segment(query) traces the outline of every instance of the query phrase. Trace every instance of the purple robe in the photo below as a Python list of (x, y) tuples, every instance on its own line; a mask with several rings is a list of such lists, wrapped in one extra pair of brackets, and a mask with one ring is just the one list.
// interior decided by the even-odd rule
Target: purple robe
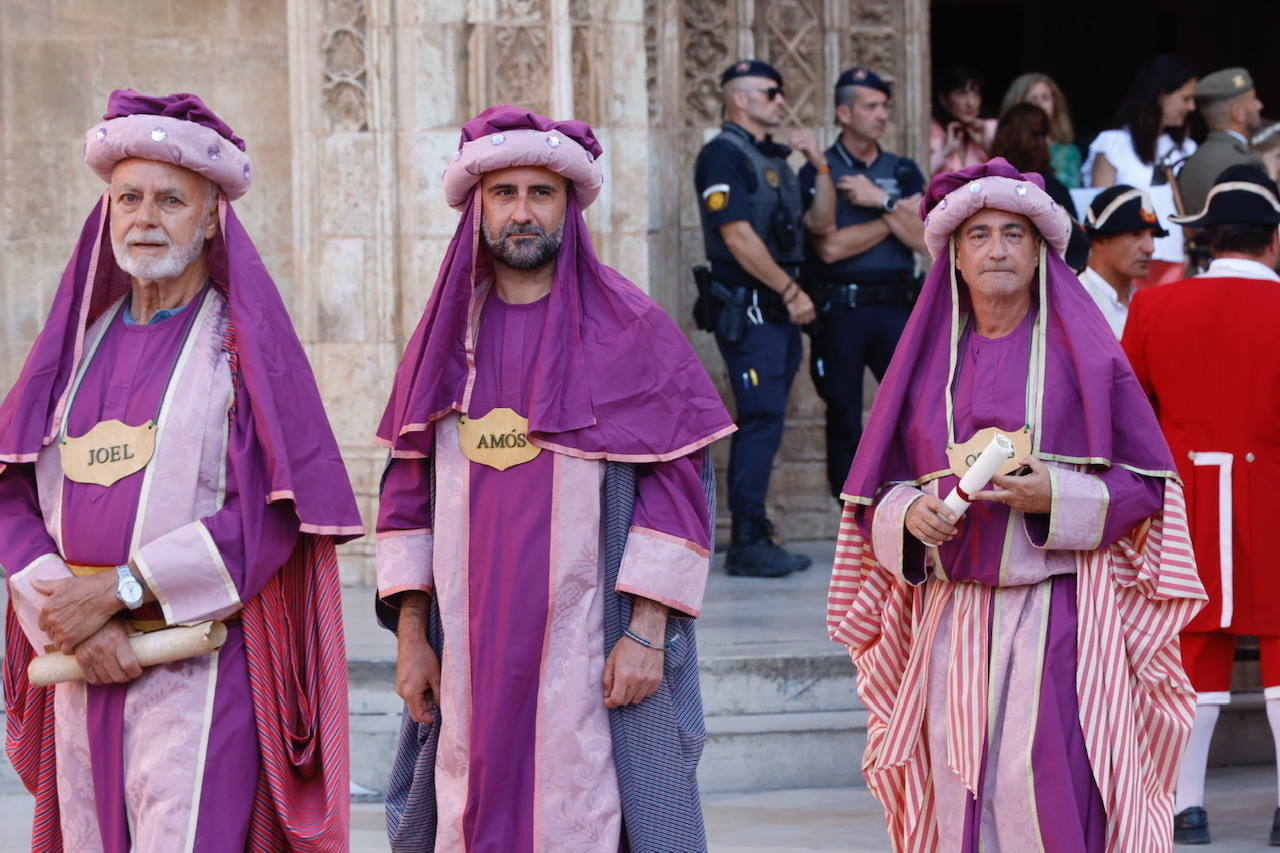
[[(1086, 753), (1076, 692), (1077, 614), (1075, 566), (1070, 549), (1107, 546), (1160, 509), (1164, 481), (1115, 466), (1093, 475), (1055, 467), (1053, 506), (1050, 514), (1025, 516), (1000, 503), (975, 501), (960, 523), (958, 536), (938, 549), (939, 564), (926, 559), (926, 549), (903, 529), (904, 513), (917, 489), (896, 485), (859, 521), (865, 537), (881, 541), (896, 535), (903, 543), (903, 574), (911, 583), (976, 583), (996, 589), (986, 612), (960, 614), (949, 604), (940, 619), (929, 665), (927, 728), (936, 798), (938, 832), (944, 849), (967, 852), (1036, 849), (1101, 853), (1106, 845), (1106, 814)], [(1014, 331), (994, 340), (967, 330), (961, 339), (955, 385), (955, 435), (962, 441), (988, 425), (1015, 432), (1027, 422), (1025, 404), (1034, 307)], [(956, 620), (979, 619), (991, 649), (987, 680), (989, 725), (976, 796), (965, 789), (955, 770), (948, 766), (946, 687), (951, 643), (945, 639), (970, 629)], [(951, 475), (927, 484), (925, 492), (945, 495), (957, 480)]]
[[(617, 849), (621, 838), (621, 808), (603, 688), (602, 592), (599, 588), (600, 500), (604, 461), (545, 450), (529, 462), (501, 471), (464, 459), (458, 447), (456, 419), (449, 416), (438, 423), (431, 459), (393, 459), (384, 481), (378, 526), (379, 595), (386, 599), (408, 589), (430, 590), (439, 599), (445, 636), (440, 705), (442, 724), (436, 770), (438, 821), (437, 849), (504, 851)], [(698, 615), (708, 563), (709, 525), (701, 475), (701, 451), (673, 460), (642, 465), (633, 525), (617, 588), (673, 607), (672, 618)], [(476, 345), (476, 377), (468, 415), (478, 418), (497, 406), (527, 413), (533, 387), (534, 357), (546, 323), (549, 299), (511, 306), (490, 293), (484, 303)], [(430, 506), (430, 479), (434, 465), (437, 505)]]
[[(299, 526), (291, 504), (241, 500), (241, 494), (261, 494), (264, 467), (246, 402), (234, 424), (226, 417), (235, 396), (222, 343), (227, 321), (225, 298), (211, 290), (174, 316), (150, 325), (125, 325), (121, 311), (108, 312), (89, 334), (103, 332), (69, 408), (68, 435), (80, 436), (101, 420), (117, 418), (133, 426), (159, 416), (156, 455), (146, 468), (105, 487), (62, 478), (55, 443), (33, 464), (11, 464), (0, 476), (0, 563), (11, 577), (15, 609), (32, 645), (40, 651), (48, 642), (35, 624), (43, 600), (29, 581), (70, 577), (68, 566), (115, 566), (133, 558), (158, 600), (131, 615), (176, 625), (235, 616), (241, 602), (255, 595), (292, 552)], [(229, 621), (227, 642), (214, 655), (148, 668), (138, 680), (122, 685), (60, 684), (55, 693), (58, 788), (64, 845), (79, 851), (163, 851), (192, 847), (197, 851), (244, 850), (258, 777), (259, 749), (240, 623)], [(186, 466), (194, 466), (191, 476), (173, 476)]]

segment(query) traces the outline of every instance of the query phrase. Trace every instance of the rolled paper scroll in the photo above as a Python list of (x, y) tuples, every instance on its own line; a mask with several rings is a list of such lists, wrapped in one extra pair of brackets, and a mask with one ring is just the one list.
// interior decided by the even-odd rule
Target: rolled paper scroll
[[(195, 625), (164, 629), (129, 637), (129, 642), (141, 666), (147, 667), (212, 653), (222, 647), (227, 635), (227, 628), (222, 622), (212, 621)], [(74, 655), (51, 652), (32, 659), (28, 667), (28, 677), (33, 686), (41, 687), (84, 678), (84, 674)]]
[(996, 434), (965, 474), (961, 478), (959, 483), (943, 501), (958, 516), (962, 516), (970, 505), (970, 500), (968, 496), (984, 488), (1006, 460), (1014, 455), (1015, 449), (1011, 440), (1003, 434)]

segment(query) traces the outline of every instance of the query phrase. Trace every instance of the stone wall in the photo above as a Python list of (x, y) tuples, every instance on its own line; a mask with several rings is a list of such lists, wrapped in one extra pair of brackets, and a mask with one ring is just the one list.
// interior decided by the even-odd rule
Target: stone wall
[(148, 93), (192, 91), (206, 94), (213, 105), (251, 145), (256, 187), (236, 208), (292, 305), (290, 135), (288, 115), (288, 60), (284, 2), (253, 0), (138, 0), (126, 3), (56, 0), (5, 0), (0, 7), (0, 166), (5, 191), (0, 211), (0, 381), (7, 390), (44, 321), (53, 292), (83, 223), (106, 185), (82, 163), (83, 134), (103, 113), (109, 91), (128, 86)]
[[(0, 7), (0, 156), (8, 192), (0, 211), (0, 384), (9, 385), (41, 324), (78, 229), (104, 185), (81, 163), (81, 134), (101, 112), (110, 89), (126, 86), (148, 92), (196, 91), (248, 141), (256, 185), (236, 206), (281, 289), (308, 350), (367, 521), (372, 523), (384, 453), (370, 441), (396, 362), (417, 321), (457, 221), (440, 192), (440, 172), (457, 144), (459, 125), (486, 105), (505, 102), (592, 122), (605, 148), (606, 184), (587, 217), (601, 258), (644, 287), (687, 328), (692, 296), (689, 267), (703, 258), (691, 177), (693, 157), (718, 124), (718, 73), (736, 58), (754, 55), (775, 63), (787, 77), (792, 126), (812, 126), (833, 139), (830, 86), (840, 68), (868, 63), (898, 82), (896, 125), (887, 146), (921, 156), (925, 108), (927, 0), (279, 0), (124, 0), (111, 4), (71, 0), (9, 0)], [(804, 538), (834, 535), (835, 505), (827, 496), (822, 462), (821, 407), (803, 373), (792, 399), (788, 431), (770, 499), (783, 536)], [(349, 584), (372, 580), (372, 538), (346, 547), (343, 574)], [(709, 335), (688, 331), (723, 390), (723, 367)], [(716, 455), (723, 467), (727, 442)]]

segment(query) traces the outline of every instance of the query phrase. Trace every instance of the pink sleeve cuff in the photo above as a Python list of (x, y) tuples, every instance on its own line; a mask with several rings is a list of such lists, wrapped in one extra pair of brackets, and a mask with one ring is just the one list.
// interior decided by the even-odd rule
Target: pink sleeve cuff
[(1029, 539), (1034, 546), (1048, 550), (1074, 550), (1089, 551), (1097, 549), (1101, 543), (1109, 504), (1109, 492), (1104, 481), (1097, 476), (1060, 467), (1049, 465), (1052, 500), (1046, 534), (1042, 520), (1037, 524), (1032, 516), (1026, 516), (1026, 528)]
[(433, 535), (431, 530), (420, 529), (416, 530), (390, 531), (378, 534), (376, 560), (378, 595), (383, 599), (401, 592), (412, 591), (430, 592), (433, 587)]
[(67, 579), (73, 576), (62, 559), (56, 553), (49, 553), (35, 559), (20, 571), (9, 577), (10, 598), (17, 618), (27, 637), (37, 654), (43, 654), (52, 644), (46, 634), (38, 628), (39, 616), (47, 597), (32, 588), (32, 580), (48, 581)]
[(618, 592), (648, 598), (689, 616), (696, 617), (700, 614), (710, 562), (710, 552), (687, 540), (648, 528), (631, 526), (619, 571), (616, 588)]
[(912, 486), (900, 484), (892, 487), (876, 505), (872, 522), (872, 549), (877, 562), (901, 581), (913, 585), (920, 585), (926, 578), (924, 559), (925, 549), (913, 537), (911, 541), (916, 546), (908, 553), (905, 548), (906, 538), (910, 536), (905, 527), (905, 515), (912, 504), (925, 493)]
[(182, 625), (226, 618), (240, 609), (241, 603), (237, 589), (219, 550), (203, 523), (195, 521), (178, 528), (139, 548), (130, 559), (160, 604), (167, 625)]

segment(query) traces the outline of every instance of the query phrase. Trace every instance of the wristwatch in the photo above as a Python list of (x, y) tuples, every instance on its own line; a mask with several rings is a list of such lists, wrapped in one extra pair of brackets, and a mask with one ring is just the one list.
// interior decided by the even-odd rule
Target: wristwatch
[(117, 582), (116, 595), (126, 608), (132, 610), (142, 605), (143, 601), (143, 589), (141, 585), (134, 577), (129, 565), (119, 565), (117, 569)]
[(889, 213), (895, 210), (899, 200), (897, 196), (887, 194), (881, 203), (881, 207), (884, 212)]

